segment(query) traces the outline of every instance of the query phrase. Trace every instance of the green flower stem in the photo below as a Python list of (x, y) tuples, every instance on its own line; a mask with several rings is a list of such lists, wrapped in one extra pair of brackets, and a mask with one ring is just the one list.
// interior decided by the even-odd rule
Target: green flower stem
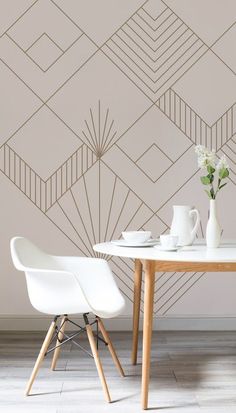
[(215, 190), (214, 185), (214, 178), (215, 178), (214, 174), (216, 171), (213, 167), (209, 166), (207, 168), (208, 175), (204, 176), (200, 178), (203, 185), (210, 186), (210, 190), (205, 190), (205, 191), (210, 199), (216, 199), (216, 196), (221, 189), (227, 184), (227, 182), (222, 184), (222, 180), (227, 178), (229, 175), (229, 171), (227, 168), (223, 168), (219, 170), (218, 175), (218, 182)]

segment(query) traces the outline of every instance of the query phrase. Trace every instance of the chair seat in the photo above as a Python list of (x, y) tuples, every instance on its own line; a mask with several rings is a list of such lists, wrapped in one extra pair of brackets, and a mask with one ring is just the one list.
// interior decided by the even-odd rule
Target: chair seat
[(69, 256), (63, 257), (54, 256), (54, 258), (58, 264), (59, 267), (65, 269), (69, 272), (73, 273), (79, 284), (90, 305), (90, 313), (91, 311), (102, 318), (112, 318), (117, 316), (124, 310), (125, 302), (115, 282), (110, 269), (106, 261), (98, 258)]
[(62, 302), (54, 303), (50, 306), (50, 303), (47, 303), (46, 307), (44, 304), (43, 308), (37, 308), (40, 312), (54, 316), (57, 315), (68, 314), (72, 315), (81, 314), (92, 312), (90, 306), (86, 303), (82, 303), (79, 300), (77, 304), (73, 302), (70, 303), (69, 296), (68, 299), (67, 299)]

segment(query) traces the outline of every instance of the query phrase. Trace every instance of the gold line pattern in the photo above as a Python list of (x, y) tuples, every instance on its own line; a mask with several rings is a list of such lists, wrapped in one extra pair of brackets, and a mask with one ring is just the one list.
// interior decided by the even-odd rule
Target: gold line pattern
[(156, 103), (159, 108), (185, 135), (189, 137), (194, 144), (201, 144), (218, 151), (236, 132), (236, 104), (232, 105), (211, 127), (185, 102), (174, 90), (170, 89), (164, 93)]
[(51, 208), (57, 200), (59, 200), (83, 174), (97, 161), (96, 157), (92, 151), (84, 144), (74, 153), (45, 181), (7, 144), (4, 144), (0, 150), (0, 170), (40, 209), (45, 212)]
[(206, 47), (200, 39), (167, 7), (156, 19), (149, 15), (142, 7), (111, 39), (107, 41), (102, 50), (121, 70), (125, 72), (130, 79), (154, 102), (166, 91), (181, 74), (185, 71), (206, 51)]
[[(140, 223), (140, 216), (142, 224), (138, 224), (138, 229), (145, 229), (143, 222), (146, 218), (147, 223), (153, 216), (152, 211), (114, 174), (103, 164), (99, 161), (79, 179), (50, 209), (47, 214), (57, 225), (62, 227), (64, 231), (84, 255), (99, 256), (101, 255), (93, 251), (93, 245), (100, 242), (105, 239), (109, 240), (120, 237), (121, 231), (132, 228), (136, 221)], [(159, 222), (159, 218), (155, 217), (156, 221)]]
[[(235, 89), (234, 79), (236, 63), (231, 55), (227, 56), (228, 50), (233, 49), (235, 41), (231, 37), (233, 25), (231, 19), (227, 27), (223, 23), (221, 32), (209, 47), (200, 34), (201, 22), (197, 33), (179, 16), (163, 1), (145, 1), (128, 15), (119, 28), (112, 14), (104, 19), (103, 25), (108, 21), (113, 24), (113, 33), (101, 46), (92, 33), (86, 2), (75, 2), (78, 16), (72, 14), (67, 2), (60, 1), (60, 7), (55, 0), (44, 2), (36, 0), (8, 26), (0, 38), (0, 61), (7, 87), (3, 84), (4, 110), (1, 122), (2, 132), (0, 138), (0, 170), (42, 213), (46, 220), (51, 223), (85, 256), (98, 256), (93, 250), (93, 243), (120, 237), (122, 229), (152, 229), (154, 236), (168, 231), (170, 222), (166, 211), (181, 193), (189, 201), (190, 194), (186, 195), (198, 174), (197, 167), (193, 166), (193, 144), (201, 144), (217, 150), (217, 155), (225, 154), (231, 163), (230, 184), (236, 185), (236, 102), (226, 94), (222, 107), (213, 98), (218, 85), (212, 91), (212, 105), (216, 105), (218, 120), (212, 125), (207, 124), (202, 113), (190, 105), (187, 98), (181, 97), (181, 87), (175, 92), (175, 84), (192, 73), (209, 54), (213, 54), (222, 69), (222, 84)], [(61, 131), (65, 126), (82, 141), (73, 154), (62, 156), (56, 166), (61, 165), (45, 180), (10, 145), (10, 139), (28, 127), (30, 138), (34, 132), (30, 127), (33, 118), (46, 105), (57, 118), (58, 129), (45, 131), (57, 137), (60, 132), (66, 148), (69, 142)], [(155, 282), (155, 314), (164, 315), (175, 307), (199, 280), (204, 277), (204, 273), (159, 273)], [(133, 299), (133, 260), (104, 256), (110, 263), (120, 288), (130, 304)], [(66, 94), (72, 83), (76, 85), (79, 81), (75, 97)], [(89, 33), (79, 27), (81, 14)], [(112, 94), (108, 86), (107, 75), (115, 85)], [(161, 200), (158, 209), (152, 205), (152, 197)], [(26, 144), (23, 152), (28, 161), (30, 150)], [(40, 107), (34, 106), (33, 97), (37, 97)], [(201, 236), (204, 235), (205, 224), (201, 222)], [(186, 165), (186, 172), (177, 183), (178, 179)], [(219, 45), (227, 39), (228, 43), (221, 49)], [(56, 146), (51, 150), (57, 160)], [(215, 66), (208, 69), (214, 75)], [(101, 6), (106, 12), (105, 0)], [(126, 95), (131, 105), (127, 106)]]
[(81, 139), (85, 141), (88, 146), (95, 154), (98, 159), (102, 157), (107, 150), (114, 144), (116, 140), (117, 132), (114, 125), (114, 120), (110, 118), (109, 108), (103, 109), (100, 100), (98, 102), (97, 108), (94, 110), (90, 107), (88, 119), (85, 119), (85, 127), (82, 131)]

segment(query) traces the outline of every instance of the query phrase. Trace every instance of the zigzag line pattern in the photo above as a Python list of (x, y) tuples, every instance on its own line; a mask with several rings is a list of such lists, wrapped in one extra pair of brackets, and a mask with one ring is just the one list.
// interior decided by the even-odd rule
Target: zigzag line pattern
[(170, 89), (164, 93), (156, 103), (156, 104), (168, 117), (185, 135), (189, 137), (194, 144), (201, 144), (213, 149), (219, 150), (236, 132), (236, 104), (232, 105), (211, 127), (175, 92), (171, 89)]
[(167, 7), (156, 19), (147, 13), (144, 6), (117, 32), (113, 36), (103, 47), (103, 52), (145, 93), (154, 103), (202, 54), (206, 51), (206, 47), (200, 39)]
[(78, 179), (97, 161), (97, 159), (93, 152), (84, 144), (75, 152), (50, 176), (46, 182), (7, 144), (2, 146), (0, 153), (0, 170), (42, 211), (45, 212), (64, 194), (65, 194)]

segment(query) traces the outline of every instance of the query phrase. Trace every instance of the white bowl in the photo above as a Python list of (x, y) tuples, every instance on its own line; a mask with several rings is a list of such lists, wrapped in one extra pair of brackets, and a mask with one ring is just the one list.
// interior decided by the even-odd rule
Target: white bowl
[(125, 240), (129, 242), (134, 242), (143, 243), (147, 241), (151, 238), (151, 231), (126, 231), (121, 233), (124, 239)]

